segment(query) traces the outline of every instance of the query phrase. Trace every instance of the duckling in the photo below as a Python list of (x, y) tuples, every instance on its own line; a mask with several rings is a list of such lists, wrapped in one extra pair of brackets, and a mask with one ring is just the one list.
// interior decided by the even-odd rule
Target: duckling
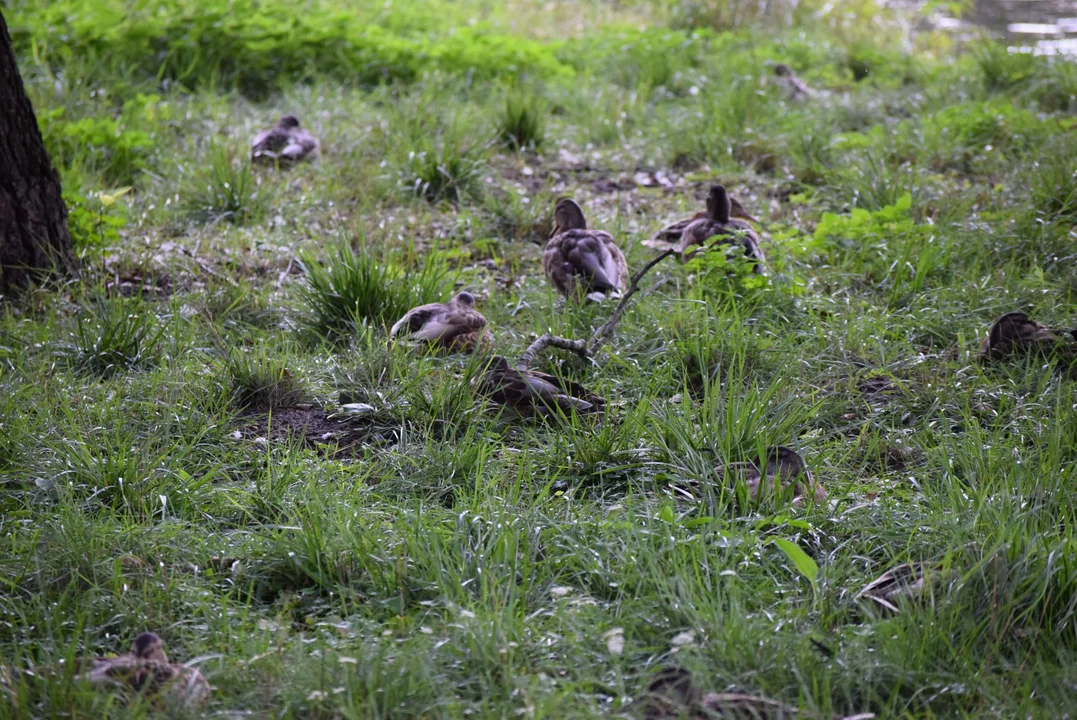
[(524, 417), (540, 417), (547, 419), (562, 414), (568, 415), (573, 411), (582, 414), (603, 413), (605, 404), (604, 400), (577, 383), (532, 370), (522, 370), (511, 365), (508, 360), (500, 356), (492, 356), (480, 376), (471, 382), (479, 393), (489, 398), (493, 403), (503, 406)]
[(728, 482), (743, 479), (746, 484), (751, 500), (757, 500), (773, 493), (780, 484), (781, 491), (786, 491), (790, 486), (795, 484), (793, 491), (793, 505), (801, 504), (805, 499), (821, 504), (826, 502), (827, 495), (821, 483), (816, 482), (803, 457), (793, 449), (785, 446), (770, 446), (766, 452), (766, 472), (765, 477), (756, 464), (750, 461), (731, 464), (716, 468), (716, 473)]
[(282, 164), (314, 159), (318, 156), (320, 149), (319, 141), (308, 131), (300, 126), (300, 122), (297, 116), (288, 114), (281, 117), (274, 127), (258, 134), (251, 143), (251, 162), (273, 163), (278, 162)]
[(154, 700), (156, 704), (178, 703), (189, 708), (199, 707), (207, 702), (211, 689), (199, 670), (170, 662), (162, 648), (160, 638), (152, 632), (143, 632), (135, 638), (129, 653), (113, 657), (99, 657), (80, 661), (81, 677), (96, 685), (120, 686), (143, 693)]
[(1018, 356), (1036, 353), (1047, 354), (1065, 346), (1064, 338), (1067, 334), (1077, 340), (1077, 330), (1055, 331), (1032, 320), (1025, 312), (1011, 312), (1003, 315), (994, 322), (981, 343), (980, 356), (982, 362), (1005, 360)]
[[(681, 219), (662, 228), (649, 238), (641, 242), (644, 246), (663, 251), (676, 248), (680, 243), (685, 229), (696, 220), (709, 218), (709, 210), (700, 210), (690, 217)], [(757, 224), (759, 220), (748, 212), (736, 197), (732, 195), (728, 195), (730, 206), (730, 217)]]
[(391, 327), (390, 334), (391, 340), (402, 334), (444, 351), (453, 352), (473, 352), (481, 346), (488, 347), (492, 345), (493, 339), (491, 332), (486, 328), (487, 322), (483, 315), (475, 309), (475, 298), (471, 293), (464, 291), (454, 296), (448, 303), (432, 303), (419, 306), (409, 311)]
[(555, 226), (544, 251), (543, 266), (546, 274), (556, 290), (566, 296), (576, 298), (594, 293), (601, 294), (622, 292), (628, 283), (629, 273), (624, 255), (610, 234), (603, 231), (589, 230), (582, 210), (576, 202), (568, 198), (562, 198), (557, 201), (555, 213)]
[(783, 89), (789, 100), (796, 101), (800, 101), (812, 98), (817, 93), (811, 88), (787, 65), (782, 63), (779, 63), (774, 66), (774, 74), (778, 83)]
[(720, 184), (711, 187), (707, 202), (707, 216), (694, 221), (684, 229), (678, 249), (683, 262), (699, 250), (688, 251), (696, 246), (704, 246), (708, 241), (717, 238), (710, 246), (739, 244), (743, 246), (747, 256), (755, 260), (754, 269), (755, 274), (764, 274), (765, 259), (761, 249), (759, 237), (746, 222), (731, 219), (731, 203), (726, 189)]

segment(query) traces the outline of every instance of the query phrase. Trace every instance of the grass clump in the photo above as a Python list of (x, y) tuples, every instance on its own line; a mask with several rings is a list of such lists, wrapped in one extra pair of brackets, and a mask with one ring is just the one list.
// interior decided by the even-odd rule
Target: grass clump
[(498, 130), (501, 143), (512, 150), (538, 149), (545, 139), (546, 109), (541, 99), (533, 94), (515, 91), (508, 94), (505, 100)]
[(348, 242), (341, 240), (332, 247), (324, 264), (307, 254), (302, 257), (305, 281), (300, 292), (308, 312), (305, 321), (309, 330), (316, 336), (336, 340), (355, 336), (361, 327), (371, 324), (378, 328), (386, 328), (416, 305), (444, 300), (450, 286), (450, 279), (445, 263), (434, 258), (429, 258), (418, 273), (410, 273), (402, 266), (390, 261), (379, 261), (364, 245), (354, 252)]
[(109, 298), (102, 292), (91, 299), (89, 313), (79, 316), (76, 329), (70, 341), (61, 347), (61, 355), (77, 370), (108, 377), (127, 370), (148, 366), (157, 358), (157, 344), (167, 327), (159, 321), (141, 299)]
[(306, 394), (301, 382), (276, 355), (263, 347), (249, 350), (230, 349), (226, 362), (227, 375), (233, 404), (240, 410), (262, 412), (281, 407), (291, 407), (305, 399)]
[(185, 179), (181, 196), (191, 218), (204, 223), (227, 222), (236, 225), (249, 225), (257, 222), (264, 217), (270, 202), (270, 194), (254, 171), (248, 159), (239, 157), (222, 146), (215, 145), (210, 148), (208, 162), (194, 171)]
[(453, 129), (430, 136), (419, 136), (399, 169), (400, 182), (407, 192), (433, 203), (445, 201), (458, 205), (477, 190), (483, 168), (484, 145), (474, 145), (465, 137)]
[(1026, 173), (1028, 180), (1030, 196), (1035, 213), (1048, 221), (1077, 222), (1077, 152), (1069, 140), (1052, 142), (1048, 145), (1045, 152)]

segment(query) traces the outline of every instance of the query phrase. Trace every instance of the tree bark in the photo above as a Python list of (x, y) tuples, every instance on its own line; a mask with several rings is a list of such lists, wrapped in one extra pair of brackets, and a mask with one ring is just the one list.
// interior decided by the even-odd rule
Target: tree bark
[(69, 273), (76, 269), (67, 222), (67, 211), (62, 198), (60, 179), (49, 159), (33, 110), (20, 76), (5, 19), (0, 11), (0, 293), (29, 286), (36, 278), (51, 272)]

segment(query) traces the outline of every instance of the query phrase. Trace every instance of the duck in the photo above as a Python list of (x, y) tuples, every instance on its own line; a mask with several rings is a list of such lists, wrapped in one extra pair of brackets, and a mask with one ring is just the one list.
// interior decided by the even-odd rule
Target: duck
[(121, 687), (141, 693), (158, 705), (179, 704), (187, 708), (201, 707), (208, 700), (211, 690), (209, 684), (197, 669), (171, 662), (162, 647), (161, 639), (154, 632), (144, 632), (135, 637), (129, 653), (110, 657), (96, 657), (79, 661), (79, 677), (95, 685)]
[(492, 346), (493, 338), (484, 316), (475, 309), (475, 296), (469, 292), (463, 291), (458, 293), (446, 303), (433, 303), (421, 305), (410, 310), (391, 327), (389, 335), (391, 340), (401, 336), (406, 336), (438, 350), (448, 352), (473, 352), (477, 349)]
[(319, 141), (308, 131), (301, 127), (299, 118), (292, 114), (286, 114), (279, 119), (275, 126), (258, 134), (252, 141), (250, 157), (252, 162), (273, 164), (278, 162), (282, 164), (314, 159), (318, 156), (320, 149)]
[(629, 273), (625, 256), (608, 232), (588, 229), (582, 208), (571, 198), (561, 198), (556, 202), (555, 225), (544, 251), (543, 265), (546, 275), (556, 290), (567, 297), (573, 298), (622, 292), (628, 283)]
[(793, 71), (791, 67), (783, 63), (777, 63), (774, 67), (773, 72), (778, 84), (782, 87), (788, 99), (795, 101), (801, 101), (809, 99), (816, 95), (816, 91), (811, 88)]
[(710, 190), (707, 201), (707, 213), (705, 217), (695, 220), (684, 229), (680, 242), (677, 248), (683, 263), (698, 251), (695, 246), (704, 246), (713, 239), (718, 239), (709, 246), (741, 244), (744, 248), (745, 255), (755, 261), (753, 271), (757, 274), (765, 274), (765, 258), (760, 246), (760, 239), (748, 223), (731, 218), (731, 203), (725, 187), (721, 185), (713, 185)]
[[(641, 242), (644, 246), (663, 251), (677, 248), (683, 236), (684, 230), (691, 224), (697, 220), (709, 218), (709, 210), (702, 210), (687, 218), (683, 218), (662, 228), (649, 238)], [(735, 196), (728, 194), (730, 205), (730, 217), (756, 224), (760, 221), (748, 212)]]
[(694, 682), (691, 673), (682, 667), (664, 667), (650, 681), (640, 699), (635, 702), (636, 714), (645, 720), (677, 720), (683, 718), (702, 720), (710, 718), (727, 718), (741, 720), (759, 720), (797, 717), (801, 714), (798, 709), (773, 699), (742, 693), (703, 693)]
[(1066, 345), (1065, 335), (1077, 340), (1077, 330), (1056, 331), (1034, 321), (1024, 312), (1017, 311), (1004, 314), (994, 321), (981, 343), (980, 356), (982, 362), (999, 361), (1011, 359), (1016, 356), (1037, 353), (1045, 354), (1053, 352)]
[(503, 407), (522, 417), (536, 417), (546, 419), (575, 412), (579, 414), (600, 414), (604, 412), (605, 401), (578, 383), (533, 370), (512, 366), (506, 358), (495, 355), (489, 359), (480, 375), (472, 381), (478, 392), (496, 405)]
[(889, 570), (863, 588), (854, 598), (859, 602), (870, 601), (877, 610), (885, 614), (893, 614), (899, 611), (898, 604), (904, 600), (918, 600), (927, 597), (932, 586), (937, 586), (953, 578), (957, 574), (945, 572), (940, 564), (931, 564), (922, 562), (902, 563)]
[(766, 449), (765, 462), (766, 472), (765, 476), (757, 464), (750, 461), (734, 463), (716, 468), (716, 473), (727, 481), (744, 480), (750, 497), (754, 501), (773, 493), (776, 486), (780, 483), (781, 491), (786, 491), (793, 485), (793, 505), (799, 505), (806, 500), (821, 504), (826, 502), (827, 494), (821, 483), (816, 481), (802, 456), (794, 450), (786, 446), (772, 446)]

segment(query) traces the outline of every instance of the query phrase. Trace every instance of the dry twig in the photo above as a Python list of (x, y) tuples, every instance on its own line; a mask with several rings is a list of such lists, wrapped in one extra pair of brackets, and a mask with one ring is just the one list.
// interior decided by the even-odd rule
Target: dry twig
[[(595, 331), (589, 341), (578, 339), (569, 339), (546, 333), (534, 341), (520, 357), (516, 367), (521, 370), (530, 369), (537, 355), (546, 348), (551, 346), (570, 351), (584, 359), (592, 358), (606, 341), (611, 337), (616, 326), (628, 305), (629, 300), (639, 289), (639, 283), (646, 274), (663, 260), (671, 255), (675, 255), (676, 251), (671, 249), (660, 253), (630, 278), (629, 286), (612, 313), (609, 319)], [(655, 288), (650, 288), (644, 295), (648, 295)]]

